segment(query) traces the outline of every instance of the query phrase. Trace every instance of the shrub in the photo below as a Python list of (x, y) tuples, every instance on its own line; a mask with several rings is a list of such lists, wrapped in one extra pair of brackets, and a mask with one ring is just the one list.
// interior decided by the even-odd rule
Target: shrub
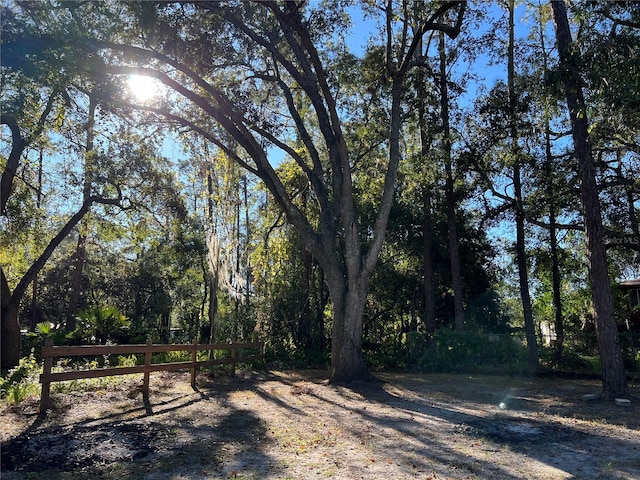
[[(144, 359), (143, 355), (137, 355), (133, 354), (129, 356), (118, 355), (116, 360), (111, 364), (123, 367), (132, 367), (144, 363)], [(142, 356), (142, 359), (137, 358)]]
[(78, 316), (78, 326), (74, 332), (75, 337), (85, 343), (93, 343), (106, 344), (108, 340), (113, 340), (122, 335), (124, 330), (128, 328), (130, 324), (129, 319), (119, 311), (117, 307), (104, 305), (99, 305), (83, 311)]
[(363, 355), (368, 366), (374, 370), (402, 370), (406, 369), (409, 363), (409, 350), (405, 344), (399, 344), (395, 342), (385, 342), (381, 344), (367, 344), (363, 345)]
[(38, 376), (40, 372), (40, 366), (36, 360), (33, 352), (27, 357), (21, 358), (18, 366), (10, 370), (5, 378), (0, 378), (0, 398), (1, 398), (15, 405), (20, 404), (28, 395), (37, 395), (39, 387)]
[(421, 371), (440, 372), (498, 373), (522, 373), (528, 369), (526, 351), (522, 344), (514, 337), (507, 335), (489, 335), (476, 332), (458, 332), (446, 329), (440, 329), (434, 336), (430, 343), (422, 340), (418, 348), (411, 348), (412, 355), (415, 360), (415, 366)]

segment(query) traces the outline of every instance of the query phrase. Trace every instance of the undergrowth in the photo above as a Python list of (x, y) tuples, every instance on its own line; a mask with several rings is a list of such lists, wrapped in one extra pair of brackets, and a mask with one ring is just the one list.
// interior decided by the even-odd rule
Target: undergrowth
[(33, 350), (29, 356), (21, 358), (18, 366), (10, 370), (5, 377), (0, 377), (0, 398), (10, 404), (17, 405), (24, 401), (29, 396), (34, 395), (38, 395), (40, 390), (38, 377), (41, 372), (41, 367), (36, 360)]

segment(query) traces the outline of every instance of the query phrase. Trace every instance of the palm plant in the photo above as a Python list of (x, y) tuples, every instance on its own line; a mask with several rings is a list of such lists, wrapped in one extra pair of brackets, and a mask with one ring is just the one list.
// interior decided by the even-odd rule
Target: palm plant
[(82, 311), (78, 316), (79, 323), (78, 328), (82, 337), (89, 340), (96, 341), (100, 344), (106, 344), (107, 340), (112, 340), (115, 334), (120, 333), (129, 326), (130, 322), (126, 315), (122, 314), (116, 306), (98, 305)]

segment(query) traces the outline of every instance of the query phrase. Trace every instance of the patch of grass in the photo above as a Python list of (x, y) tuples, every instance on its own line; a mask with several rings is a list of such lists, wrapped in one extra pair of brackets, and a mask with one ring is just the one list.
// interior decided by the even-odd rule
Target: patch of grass
[[(69, 477), (67, 472), (54, 471), (47, 471), (46, 476), (47, 480), (64, 480)], [(42, 472), (30, 472), (25, 475), (24, 480), (42, 480), (43, 476)], [(85, 480), (80, 477), (75, 477), (79, 480)]]
[(59, 393), (88, 392), (97, 392), (117, 388), (131, 381), (132, 375), (125, 375), (123, 376), (111, 376), (86, 379), (72, 380), (52, 383), (51, 386), (52, 392)]

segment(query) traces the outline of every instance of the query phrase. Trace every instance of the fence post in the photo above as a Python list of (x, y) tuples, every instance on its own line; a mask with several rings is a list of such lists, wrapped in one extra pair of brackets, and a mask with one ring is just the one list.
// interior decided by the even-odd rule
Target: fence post
[(234, 377), (235, 377), (235, 371), (236, 365), (235, 360), (237, 355), (236, 354), (236, 349), (235, 344), (232, 344), (231, 349), (231, 357), (232, 361), (231, 366), (232, 366), (231, 371), (231, 376)]
[(192, 363), (191, 372), (191, 387), (195, 390), (197, 389), (196, 385), (197, 363), (197, 350), (198, 352), (197, 343), (197, 339), (194, 339), (193, 343), (193, 347), (191, 359)]
[[(40, 413), (44, 414), (49, 406), (50, 400), (50, 376), (52, 368), (53, 362), (53, 356), (45, 356), (43, 366), (43, 373), (40, 378), (42, 383), (40, 407)], [(54, 343), (52, 338), (47, 338), (45, 341), (44, 347), (48, 348), (53, 346)]]
[[(151, 338), (147, 338), (145, 352), (144, 350), (145, 356), (145, 367), (150, 368), (151, 364), (152, 356), (151, 348), (152, 344)], [(150, 370), (145, 370), (144, 374), (143, 387), (142, 392), (144, 397), (148, 397), (149, 395), (150, 374)]]

